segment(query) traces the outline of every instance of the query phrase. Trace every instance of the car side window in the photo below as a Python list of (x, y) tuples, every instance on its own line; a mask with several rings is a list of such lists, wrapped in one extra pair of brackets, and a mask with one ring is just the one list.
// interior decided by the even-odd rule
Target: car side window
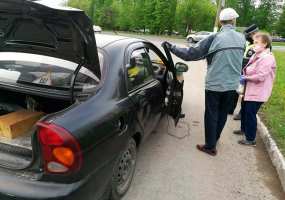
[(129, 86), (129, 90), (136, 89), (134, 88), (138, 87), (149, 80), (151, 80), (153, 77), (153, 72), (150, 67), (151, 66), (151, 62), (149, 57), (147, 53), (144, 48), (140, 49), (139, 49), (132, 52), (128, 67), (127, 68), (128, 78)]
[(161, 58), (156, 52), (151, 49), (147, 49), (147, 51), (151, 61), (151, 66), (156, 76), (157, 75), (162, 75), (166, 70), (166, 66), (162, 59)]

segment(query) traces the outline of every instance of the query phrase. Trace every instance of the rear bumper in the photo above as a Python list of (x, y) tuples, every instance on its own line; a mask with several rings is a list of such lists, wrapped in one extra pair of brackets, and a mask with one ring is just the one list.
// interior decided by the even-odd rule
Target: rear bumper
[(17, 199), (22, 200), (36, 200), (43, 199), (59, 200), (67, 197), (79, 188), (82, 184), (81, 182), (70, 184), (60, 184), (44, 182), (28, 180), (23, 179), (16, 177), (11, 176), (1, 173), (0, 174), (0, 200), (13, 200)]
[(104, 195), (110, 182), (112, 171), (109, 170), (113, 167), (107, 166), (102, 169), (82, 180), (78, 182), (70, 184), (65, 184), (39, 181), (31, 180), (14, 176), (0, 171), (0, 200), (80, 200), (104, 200), (103, 194)]

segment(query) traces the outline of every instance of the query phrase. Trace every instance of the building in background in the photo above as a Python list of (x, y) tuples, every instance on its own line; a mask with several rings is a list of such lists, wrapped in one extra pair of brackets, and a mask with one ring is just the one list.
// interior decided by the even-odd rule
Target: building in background
[(277, 6), (278, 10), (282, 11), (283, 9), (284, 3), (285, 5), (285, 0), (276, 0), (277, 2)]

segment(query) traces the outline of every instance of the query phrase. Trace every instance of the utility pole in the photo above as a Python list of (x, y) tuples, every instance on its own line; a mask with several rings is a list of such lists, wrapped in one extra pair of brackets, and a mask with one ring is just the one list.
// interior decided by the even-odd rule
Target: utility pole
[(219, 20), (219, 16), (221, 11), (225, 6), (225, 1), (227, 0), (218, 0), (218, 5), (216, 17), (214, 28), (214, 31), (215, 33), (218, 32)]

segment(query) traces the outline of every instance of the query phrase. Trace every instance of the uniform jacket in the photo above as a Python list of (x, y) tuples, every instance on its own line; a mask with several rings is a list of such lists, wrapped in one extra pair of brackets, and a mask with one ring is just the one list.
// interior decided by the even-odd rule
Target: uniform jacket
[(251, 57), (255, 54), (254, 49), (254, 44), (248, 44), (245, 51), (243, 61), (243, 68), (246, 67)]
[(242, 65), (244, 50), (246, 45), (246, 41), (244, 35), (235, 31), (235, 27), (231, 25), (226, 25), (222, 27), (220, 32), (212, 35), (205, 39), (201, 41), (195, 46), (188, 48), (180, 48), (174, 45), (170, 49), (172, 53), (181, 58), (187, 61), (201, 60), (206, 58), (208, 63), (208, 68), (206, 78), (206, 90), (221, 92), (236, 90), (238, 87), (239, 80), (242, 69)]
[(250, 60), (247, 66), (244, 70), (244, 74), (246, 79), (246, 88), (244, 100), (246, 101), (267, 102), (270, 96), (271, 96), (276, 70), (276, 63), (274, 55), (271, 53), (269, 49), (268, 49), (258, 54), (255, 54)]

